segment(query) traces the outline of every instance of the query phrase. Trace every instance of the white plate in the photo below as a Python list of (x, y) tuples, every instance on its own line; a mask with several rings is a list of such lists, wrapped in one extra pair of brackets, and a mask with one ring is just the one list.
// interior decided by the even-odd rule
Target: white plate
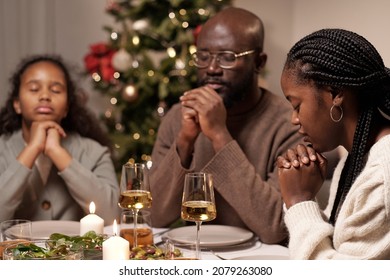
[[(232, 245), (241, 243), (247, 241), (253, 237), (253, 233), (245, 229), (236, 227), (221, 225), (202, 225), (200, 231), (200, 245), (203, 246), (218, 247)], [(164, 239), (168, 239), (174, 242), (186, 244), (195, 244), (196, 236), (196, 226), (186, 226), (184, 227), (177, 228), (167, 232), (161, 237)]]
[(289, 258), (288, 256), (278, 255), (256, 255), (252, 256), (246, 256), (234, 258), (231, 260), (289, 260)]
[(80, 223), (76, 221), (33, 221), (32, 224), (32, 238), (35, 239), (48, 239), (52, 233), (60, 233), (66, 235), (72, 236), (79, 235), (80, 233)]

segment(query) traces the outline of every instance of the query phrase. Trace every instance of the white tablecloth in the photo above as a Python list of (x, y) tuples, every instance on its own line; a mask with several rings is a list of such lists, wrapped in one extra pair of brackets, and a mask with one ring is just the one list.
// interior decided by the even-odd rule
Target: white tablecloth
[[(287, 248), (279, 245), (272, 245), (264, 244), (258, 241), (252, 247), (241, 250), (229, 251), (225, 251), (221, 252), (216, 249), (214, 253), (226, 259), (288, 259), (289, 253)], [(153, 228), (153, 232), (155, 236), (154, 240), (155, 244), (161, 241), (161, 232), (164, 232), (168, 229), (164, 228)], [(201, 255), (201, 259), (208, 260), (218, 260), (219, 258), (209, 251), (202, 251)], [(189, 256), (193, 256), (193, 252), (187, 249), (179, 248), (183, 253), (184, 257)], [(108, 234), (113, 234), (112, 226), (106, 226), (103, 231)]]

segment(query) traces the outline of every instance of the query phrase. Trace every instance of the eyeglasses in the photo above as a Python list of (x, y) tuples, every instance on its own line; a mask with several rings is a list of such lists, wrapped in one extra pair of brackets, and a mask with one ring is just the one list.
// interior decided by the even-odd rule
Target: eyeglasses
[(216, 59), (216, 61), (221, 68), (228, 69), (235, 67), (238, 58), (255, 52), (255, 50), (249, 50), (240, 53), (236, 53), (231, 51), (221, 51), (213, 53), (212, 53), (208, 51), (198, 51), (192, 54), (192, 58), (194, 61), (195, 66), (198, 68), (205, 68), (209, 66), (214, 56)]

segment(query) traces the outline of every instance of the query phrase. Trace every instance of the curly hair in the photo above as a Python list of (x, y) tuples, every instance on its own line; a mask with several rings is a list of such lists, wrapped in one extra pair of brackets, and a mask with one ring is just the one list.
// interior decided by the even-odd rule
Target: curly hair
[(22, 116), (16, 113), (13, 106), (13, 102), (18, 99), (22, 76), (27, 69), (32, 65), (41, 62), (48, 62), (53, 64), (59, 68), (63, 73), (66, 80), (68, 105), (69, 110), (67, 116), (61, 121), (61, 125), (66, 132), (74, 132), (78, 133), (82, 136), (90, 138), (111, 149), (111, 142), (106, 133), (100, 125), (97, 118), (83, 105), (77, 93), (77, 89), (69, 71), (63, 60), (60, 56), (52, 55), (38, 55), (36, 56), (30, 56), (24, 59), (23, 59), (10, 79), (11, 87), (5, 106), (0, 111), (0, 135), (12, 134), (14, 132), (21, 129), (22, 125)]
[(288, 54), (284, 69), (295, 71), (298, 82), (307, 83), (311, 82), (318, 88), (330, 87), (336, 92), (346, 88), (351, 89), (357, 96), (359, 104), (360, 114), (354, 136), (352, 148), (342, 171), (335, 200), (329, 222), (334, 224), (342, 204), (353, 183), (364, 167), (364, 157), (368, 148), (368, 139), (373, 126), (376, 121), (390, 121), (390, 70), (386, 68), (380, 55), (372, 44), (363, 37), (353, 32), (341, 29), (322, 29), (303, 38), (292, 47)]

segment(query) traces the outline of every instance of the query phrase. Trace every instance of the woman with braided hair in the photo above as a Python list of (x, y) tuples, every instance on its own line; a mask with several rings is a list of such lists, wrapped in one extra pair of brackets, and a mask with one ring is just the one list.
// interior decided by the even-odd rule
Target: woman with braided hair
[[(279, 178), (283, 198), (285, 205), (285, 220), (290, 236), (289, 242), (290, 256), (295, 259), (390, 259), (390, 70), (384, 66), (383, 60), (374, 47), (363, 37), (355, 33), (340, 29), (323, 29), (306, 36), (295, 44), (288, 54), (281, 79), (281, 83), (284, 94), (294, 108), (291, 122), (300, 127), (299, 131), (308, 145), (299, 145), (278, 158)], [(333, 175), (328, 206), (323, 212), (314, 199), (325, 178), (327, 161), (321, 153), (335, 149), (341, 145), (349, 152), (341, 159)]]

